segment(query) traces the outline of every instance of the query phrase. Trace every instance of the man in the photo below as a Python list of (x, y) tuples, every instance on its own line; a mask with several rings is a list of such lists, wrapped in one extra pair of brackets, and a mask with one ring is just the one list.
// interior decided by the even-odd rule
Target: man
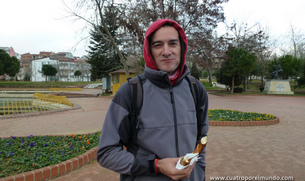
[[(185, 60), (187, 48), (187, 40), (183, 29), (174, 21), (165, 19), (161, 19), (153, 23), (148, 29), (145, 36), (144, 45), (144, 57), (146, 64), (144, 72), (140, 77), (142, 81), (143, 91), (143, 101), (141, 109), (138, 116), (139, 122), (140, 120), (136, 143), (132, 139), (132, 131), (129, 114), (131, 105), (131, 91), (128, 83), (123, 84), (117, 92), (113, 99), (106, 116), (101, 134), (100, 144), (97, 153), (97, 159), (101, 166), (108, 168), (121, 174), (121, 180), (135, 180), (139, 181), (162, 180), (182, 180), (203, 181), (205, 178), (205, 150), (199, 155), (200, 159), (194, 164), (182, 170), (178, 170), (175, 166), (179, 159), (187, 153), (191, 153), (195, 148), (198, 143), (200, 138), (207, 135), (208, 127), (208, 98), (206, 90), (201, 83), (198, 83), (200, 93), (198, 97), (199, 106), (199, 110), (196, 109), (188, 81), (185, 79), (190, 70), (185, 64)], [(201, 124), (197, 124), (196, 112), (199, 120)], [(128, 147), (125, 150), (123, 146)]]

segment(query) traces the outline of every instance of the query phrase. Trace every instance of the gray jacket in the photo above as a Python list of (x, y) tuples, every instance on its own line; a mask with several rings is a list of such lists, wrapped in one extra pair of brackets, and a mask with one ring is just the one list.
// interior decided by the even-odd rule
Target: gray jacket
[[(197, 129), (196, 110), (193, 98), (190, 89), (189, 84), (185, 78), (189, 72), (188, 67), (185, 68), (183, 76), (172, 86), (166, 72), (156, 71), (146, 67), (144, 73), (140, 76), (143, 81), (143, 103), (139, 115), (140, 123), (137, 138), (137, 144), (131, 142), (131, 137), (132, 133), (130, 125), (129, 113), (131, 102), (130, 88), (127, 82), (122, 85), (115, 95), (109, 108), (106, 116), (101, 134), (101, 137), (97, 154), (97, 160), (100, 165), (121, 174), (121, 180), (150, 181), (162, 181), (171, 180), (170, 178), (161, 174), (157, 175), (154, 166), (154, 160), (157, 159), (179, 157), (183, 156), (187, 153), (191, 153), (195, 148), (199, 141), (197, 138)], [(199, 126), (200, 133), (199, 138), (207, 136), (208, 128), (208, 95), (203, 85), (199, 83), (200, 94), (199, 99), (200, 109), (198, 113), (202, 123)], [(196, 164), (190, 178), (184, 180), (201, 181), (205, 178), (205, 149), (200, 156), (202, 158)], [(128, 147), (125, 150), (123, 146)]]

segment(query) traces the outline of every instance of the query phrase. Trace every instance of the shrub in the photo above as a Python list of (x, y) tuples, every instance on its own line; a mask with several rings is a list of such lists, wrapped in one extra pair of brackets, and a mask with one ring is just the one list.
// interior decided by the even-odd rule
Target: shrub
[(302, 77), (298, 79), (297, 80), (298, 83), (298, 87), (302, 87), (305, 86), (305, 76), (303, 77)]
[(272, 120), (276, 118), (275, 116), (270, 114), (266, 114), (251, 112), (244, 112), (231, 110), (217, 109), (213, 109), (208, 111), (209, 120), (212, 121), (257, 121), (268, 120)]

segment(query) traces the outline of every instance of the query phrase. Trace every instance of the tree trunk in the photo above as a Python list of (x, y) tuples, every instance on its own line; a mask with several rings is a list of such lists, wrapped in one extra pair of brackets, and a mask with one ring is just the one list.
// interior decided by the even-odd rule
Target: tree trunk
[(234, 92), (234, 84), (235, 78), (235, 74), (233, 73), (232, 81), (232, 85), (231, 94), (235, 93)]
[(247, 90), (246, 89), (246, 79), (247, 79), (245, 75), (244, 80), (243, 87), (243, 91)]
[[(247, 89), (250, 89), (251, 80), (251, 76), (249, 75), (247, 78)], [(249, 80), (250, 78), (250, 82)]]
[[(126, 61), (119, 49), (115, 42), (114, 41), (112, 37), (110, 37), (111, 40), (111, 42), (115, 48), (120, 58), (121, 62), (123, 65), (126, 75), (127, 78), (130, 78), (129, 71)], [(109, 33), (109, 35), (111, 36), (109, 32), (107, 29), (107, 34)]]
[(121, 62), (123, 65), (125, 72), (127, 78), (130, 78), (128, 67), (126, 61), (114, 40), (112, 36), (107, 27), (107, 24), (105, 23), (102, 11), (102, 8), (100, 2), (97, 0), (95, 0), (95, 1), (98, 6), (99, 15), (101, 20), (101, 23), (103, 26), (110, 41), (110, 42), (114, 47), (120, 58)]
[(209, 67), (207, 67), (207, 71), (209, 75), (209, 82), (212, 87), (212, 77), (211, 73), (209, 69)]
[(264, 87), (264, 83), (263, 76), (264, 76), (262, 72), (261, 77), (261, 87), (263, 88)]

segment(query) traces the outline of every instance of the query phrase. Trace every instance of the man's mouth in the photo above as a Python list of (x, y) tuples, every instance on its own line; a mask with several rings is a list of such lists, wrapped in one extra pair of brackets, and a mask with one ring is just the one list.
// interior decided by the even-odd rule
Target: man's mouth
[(169, 62), (173, 61), (172, 57), (171, 59), (166, 58), (168, 59), (163, 59), (160, 61), (165, 62)]

